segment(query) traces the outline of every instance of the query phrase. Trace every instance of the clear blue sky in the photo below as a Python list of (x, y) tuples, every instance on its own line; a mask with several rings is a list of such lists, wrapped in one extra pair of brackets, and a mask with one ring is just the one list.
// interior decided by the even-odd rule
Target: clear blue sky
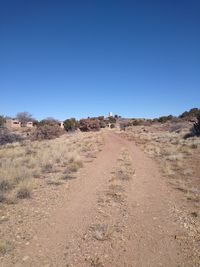
[(40, 119), (50, 116), (60, 119), (71, 117), (77, 118), (100, 115), (106, 115), (109, 111), (127, 117), (155, 117), (167, 114), (178, 114), (193, 107), (200, 107), (200, 0), (145, 0), (89, 0), (73, 0), (69, 1), (53, 0), (0, 0), (0, 114), (13, 116), (20, 111), (29, 111), (35, 118)]

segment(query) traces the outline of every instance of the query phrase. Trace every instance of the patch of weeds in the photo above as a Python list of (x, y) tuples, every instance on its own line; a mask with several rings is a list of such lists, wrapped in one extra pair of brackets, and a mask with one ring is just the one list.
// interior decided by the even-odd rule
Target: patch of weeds
[(4, 201), (5, 204), (10, 205), (16, 204), (17, 201), (16, 200), (14, 197), (6, 197), (6, 199)]
[(13, 249), (13, 247), (10, 242), (6, 241), (0, 241), (0, 255), (4, 255), (9, 252)]
[(70, 164), (69, 163), (68, 170), (70, 172), (77, 172), (80, 167), (80, 163), (74, 162)]
[(3, 215), (0, 219), (0, 224), (1, 224), (9, 220), (8, 217), (4, 216)]
[(125, 170), (120, 170), (118, 171), (117, 171), (116, 175), (119, 180), (129, 180), (130, 178), (130, 174), (124, 171)]
[(0, 194), (0, 203), (6, 202), (5, 201), (6, 199), (3, 193), (1, 191)]
[(53, 165), (49, 163), (47, 164), (46, 164), (42, 167), (42, 171), (47, 173), (51, 173), (55, 170), (53, 170)]
[(34, 155), (38, 153), (34, 150), (29, 148), (28, 148), (26, 150), (26, 155)]
[(190, 147), (193, 149), (197, 149), (198, 147), (198, 145), (196, 144), (192, 144)]
[(95, 257), (90, 259), (89, 262), (90, 260), (90, 266), (93, 267), (103, 267), (104, 266), (100, 260), (99, 257), (95, 256)]
[(16, 178), (15, 176), (14, 182), (17, 184), (25, 180), (25, 177), (23, 176), (17, 176)]
[(198, 217), (198, 213), (196, 212), (191, 212), (192, 217), (197, 218)]
[(106, 193), (106, 196), (110, 197), (116, 202), (120, 203), (124, 202), (124, 195), (122, 193), (123, 189), (122, 186), (118, 185), (110, 185), (109, 188)]
[(48, 179), (46, 183), (49, 185), (53, 185), (58, 186), (62, 184), (62, 182), (58, 180), (54, 179)]
[(107, 224), (97, 224), (93, 226), (92, 225), (91, 229), (93, 232), (93, 236), (96, 240), (101, 241), (105, 241), (111, 239), (112, 235), (114, 231), (114, 228), (110, 226)]
[(0, 190), (1, 192), (5, 192), (11, 189), (12, 187), (11, 183), (7, 180), (2, 180), (0, 183)]
[(76, 177), (70, 173), (68, 172), (69, 173), (65, 173), (62, 178), (64, 180), (69, 180), (77, 178)]
[(16, 195), (17, 198), (22, 199), (26, 199), (31, 197), (31, 193), (32, 189), (30, 185), (31, 184), (25, 183), (21, 183), (18, 187)]

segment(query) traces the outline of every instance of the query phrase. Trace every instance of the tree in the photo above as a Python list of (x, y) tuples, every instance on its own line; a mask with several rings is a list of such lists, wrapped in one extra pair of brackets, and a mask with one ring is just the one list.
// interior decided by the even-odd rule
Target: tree
[(111, 116), (109, 118), (108, 116), (109, 123), (116, 123), (116, 118), (115, 118)]
[(181, 118), (185, 118), (188, 119), (194, 117), (198, 117), (200, 114), (200, 109), (196, 108), (193, 108), (188, 111), (183, 112), (179, 117)]
[(66, 119), (64, 122), (64, 127), (66, 131), (75, 131), (77, 129), (78, 125), (78, 123), (75, 118), (70, 118), (72, 119)]
[(19, 112), (18, 114), (17, 112), (16, 119), (18, 119), (22, 124), (26, 124), (26, 123), (31, 121), (35, 121), (35, 120), (29, 112)]
[(59, 125), (59, 121), (51, 117), (49, 117), (47, 118), (42, 120), (37, 124), (40, 125), (51, 125), (49, 126)]

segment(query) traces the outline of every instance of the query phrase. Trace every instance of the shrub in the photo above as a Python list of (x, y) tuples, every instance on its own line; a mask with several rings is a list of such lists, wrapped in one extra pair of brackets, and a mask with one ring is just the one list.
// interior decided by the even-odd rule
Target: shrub
[(121, 131), (125, 131), (126, 126), (125, 125), (124, 123), (120, 123), (120, 129)]
[(109, 117), (108, 118), (109, 123), (116, 123), (116, 118), (115, 118), (111, 116)]
[(33, 133), (32, 136), (32, 140), (42, 140), (46, 139), (48, 140), (56, 138), (61, 136), (64, 132), (57, 123), (53, 122), (49, 122), (45, 124), (46, 123), (42, 122)]
[(6, 121), (4, 117), (5, 116), (0, 115), (0, 127), (4, 126), (4, 124)]
[(110, 127), (111, 129), (115, 128), (115, 124), (113, 123), (111, 123)]
[(7, 180), (3, 180), (1, 181), (0, 182), (0, 192), (5, 192), (11, 189), (12, 185), (11, 187), (11, 183)]
[(190, 119), (191, 118), (200, 116), (200, 109), (196, 108), (193, 108), (188, 111), (183, 112), (179, 117), (185, 119)]
[(78, 123), (75, 118), (70, 118), (72, 119), (66, 119), (64, 122), (64, 127), (66, 131), (75, 131), (77, 129), (78, 125)]
[(192, 129), (193, 134), (196, 136), (200, 136), (200, 114), (197, 119), (197, 121), (194, 125)]
[(8, 252), (10, 252), (13, 248), (13, 247), (10, 242), (6, 241), (0, 241), (0, 254), (1, 256), (7, 253)]
[(100, 127), (101, 128), (105, 128), (106, 127), (106, 123), (103, 121), (101, 119), (99, 123)]
[(4, 193), (0, 192), (0, 203), (3, 203), (4, 202), (6, 198), (5, 199)]
[(132, 126), (137, 126), (141, 125), (141, 120), (135, 119), (133, 119), (132, 122)]
[(163, 123), (168, 122), (166, 121), (171, 121), (173, 118), (173, 116), (171, 115), (167, 116), (160, 116), (162, 117), (158, 118), (158, 122)]
[(79, 126), (80, 130), (83, 131), (87, 132), (88, 131), (98, 131), (100, 128), (99, 120), (95, 119), (82, 119), (81, 121), (80, 119)]
[(24, 184), (22, 183), (19, 187), (17, 191), (16, 197), (20, 199), (30, 198), (31, 196), (31, 189), (30, 185), (24, 183)]
[(4, 145), (8, 143), (18, 142), (23, 140), (22, 136), (18, 135), (20, 134), (11, 133), (7, 130), (6, 129), (2, 129), (0, 132), (0, 145)]

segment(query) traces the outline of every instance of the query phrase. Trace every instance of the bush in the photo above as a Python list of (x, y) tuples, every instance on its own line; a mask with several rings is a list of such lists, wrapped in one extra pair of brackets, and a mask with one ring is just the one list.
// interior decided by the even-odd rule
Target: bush
[(64, 122), (64, 127), (66, 131), (75, 131), (77, 129), (78, 125), (78, 123), (75, 118), (70, 118), (72, 119), (66, 119)]
[(200, 114), (197, 119), (197, 121), (194, 125), (192, 129), (193, 134), (196, 136), (200, 136)]
[(171, 121), (173, 118), (173, 116), (171, 115), (167, 116), (163, 116), (159, 118), (158, 117), (158, 122), (162, 123), (166, 123), (167, 121)]
[(55, 123), (50, 123), (44, 124), (46, 123), (39, 124), (39, 125), (35, 131), (33, 132), (32, 136), (32, 140), (43, 140), (47, 139), (48, 140), (56, 138), (61, 136), (64, 132), (57, 123), (53, 122)]
[(179, 117), (179, 118), (188, 119), (196, 117), (199, 117), (200, 115), (200, 109), (196, 108), (193, 108), (188, 111), (183, 112)]
[(4, 126), (4, 125), (6, 121), (4, 117), (5, 116), (0, 115), (0, 127)]
[(108, 118), (109, 123), (116, 123), (116, 118), (115, 118), (111, 116), (109, 117)]
[(99, 123), (100, 127), (101, 128), (105, 128), (106, 127), (106, 123), (103, 121), (101, 119)]
[(18, 189), (17, 193), (16, 197), (17, 195), (17, 198), (21, 199), (30, 198), (31, 196), (31, 191), (29, 187), (23, 186), (22, 187)]
[(82, 119), (81, 121), (80, 119), (79, 125), (79, 129), (82, 131), (98, 131), (100, 128), (99, 120), (95, 119)]
[(11, 183), (7, 180), (1, 180), (0, 183), (0, 192), (4, 192), (9, 191), (12, 187)]
[(8, 143), (18, 142), (23, 140), (22, 136), (18, 135), (20, 134), (11, 133), (7, 130), (6, 129), (2, 129), (1, 131), (0, 129), (0, 145), (4, 145)]
[(137, 119), (133, 119), (131, 123), (133, 127), (134, 126), (138, 126), (142, 124), (141, 121), (142, 120)]
[(110, 127), (111, 129), (115, 128), (115, 124), (113, 123), (111, 123)]

